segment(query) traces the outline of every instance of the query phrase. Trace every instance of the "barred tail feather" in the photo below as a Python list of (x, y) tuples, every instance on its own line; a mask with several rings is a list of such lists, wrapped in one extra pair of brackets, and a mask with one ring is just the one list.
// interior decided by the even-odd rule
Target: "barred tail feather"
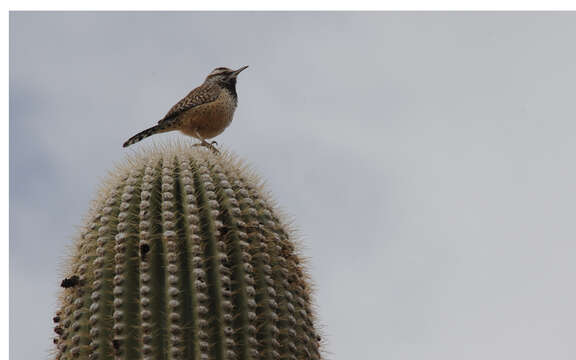
[(165, 124), (161, 124), (157, 125), (142, 131), (137, 134), (133, 136), (123, 144), (123, 147), (127, 147), (144, 139), (152, 135), (159, 133), (166, 132), (172, 130)]

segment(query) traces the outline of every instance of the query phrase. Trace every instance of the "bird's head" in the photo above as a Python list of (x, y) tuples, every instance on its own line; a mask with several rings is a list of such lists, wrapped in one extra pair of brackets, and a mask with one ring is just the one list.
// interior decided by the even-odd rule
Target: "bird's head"
[(214, 69), (206, 78), (206, 82), (214, 82), (222, 84), (231, 84), (229, 83), (235, 84), (237, 76), (242, 71), (249, 67), (248, 66), (244, 66), (236, 70), (234, 70), (224, 67), (219, 67)]

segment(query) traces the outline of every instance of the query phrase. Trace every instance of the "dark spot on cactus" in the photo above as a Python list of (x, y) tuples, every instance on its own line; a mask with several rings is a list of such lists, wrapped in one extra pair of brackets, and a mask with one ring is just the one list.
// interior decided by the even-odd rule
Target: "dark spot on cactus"
[(70, 288), (79, 285), (80, 283), (79, 277), (76, 275), (74, 275), (69, 278), (65, 278), (61, 283), (61, 287), (66, 288)]
[(59, 335), (62, 335), (64, 331), (63, 330), (60, 326), (56, 326), (55, 328), (54, 326), (54, 332)]
[(113, 339), (113, 346), (115, 350), (119, 350), (120, 346), (120, 340), (118, 339)]
[(322, 340), (321, 336), (317, 335), (317, 341), (321, 341)]
[(150, 251), (150, 246), (147, 244), (143, 244), (140, 246), (140, 250), (141, 258), (144, 259), (146, 258), (146, 254)]
[(60, 322), (60, 318), (59, 316), (55, 316), (54, 318), (53, 316), (53, 322), (56, 323)]
[(57, 337), (54, 337), (53, 339), (53, 343), (56, 344), (58, 344), (59, 340)]

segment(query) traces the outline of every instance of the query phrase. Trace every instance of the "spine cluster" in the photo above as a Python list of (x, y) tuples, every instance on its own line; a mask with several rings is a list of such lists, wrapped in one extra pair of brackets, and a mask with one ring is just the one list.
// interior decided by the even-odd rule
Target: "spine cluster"
[(308, 282), (288, 231), (279, 219), (257, 180), (236, 161), (225, 155), (215, 155), (204, 150), (177, 147), (140, 155), (118, 171), (103, 191), (77, 243), (77, 248), (67, 272), (59, 309), (55, 317), (56, 360), (86, 359), (97, 360), (115, 359), (270, 360), (320, 360), (319, 339), (315, 329)]

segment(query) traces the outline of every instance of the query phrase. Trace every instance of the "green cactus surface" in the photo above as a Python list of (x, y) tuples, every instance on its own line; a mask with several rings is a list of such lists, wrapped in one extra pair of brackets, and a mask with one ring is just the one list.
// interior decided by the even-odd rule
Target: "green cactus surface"
[(227, 153), (215, 154), (206, 149), (175, 144), (138, 152), (116, 169), (102, 187), (84, 226), (79, 234), (65, 272), (59, 306), (55, 318), (55, 360), (83, 359), (100, 360), (112, 359), (271, 360), (316, 360), (321, 358), (319, 350), (320, 339), (315, 328), (311, 302), (310, 286), (293, 241), (293, 235), (262, 188), (261, 182), (239, 161)]

